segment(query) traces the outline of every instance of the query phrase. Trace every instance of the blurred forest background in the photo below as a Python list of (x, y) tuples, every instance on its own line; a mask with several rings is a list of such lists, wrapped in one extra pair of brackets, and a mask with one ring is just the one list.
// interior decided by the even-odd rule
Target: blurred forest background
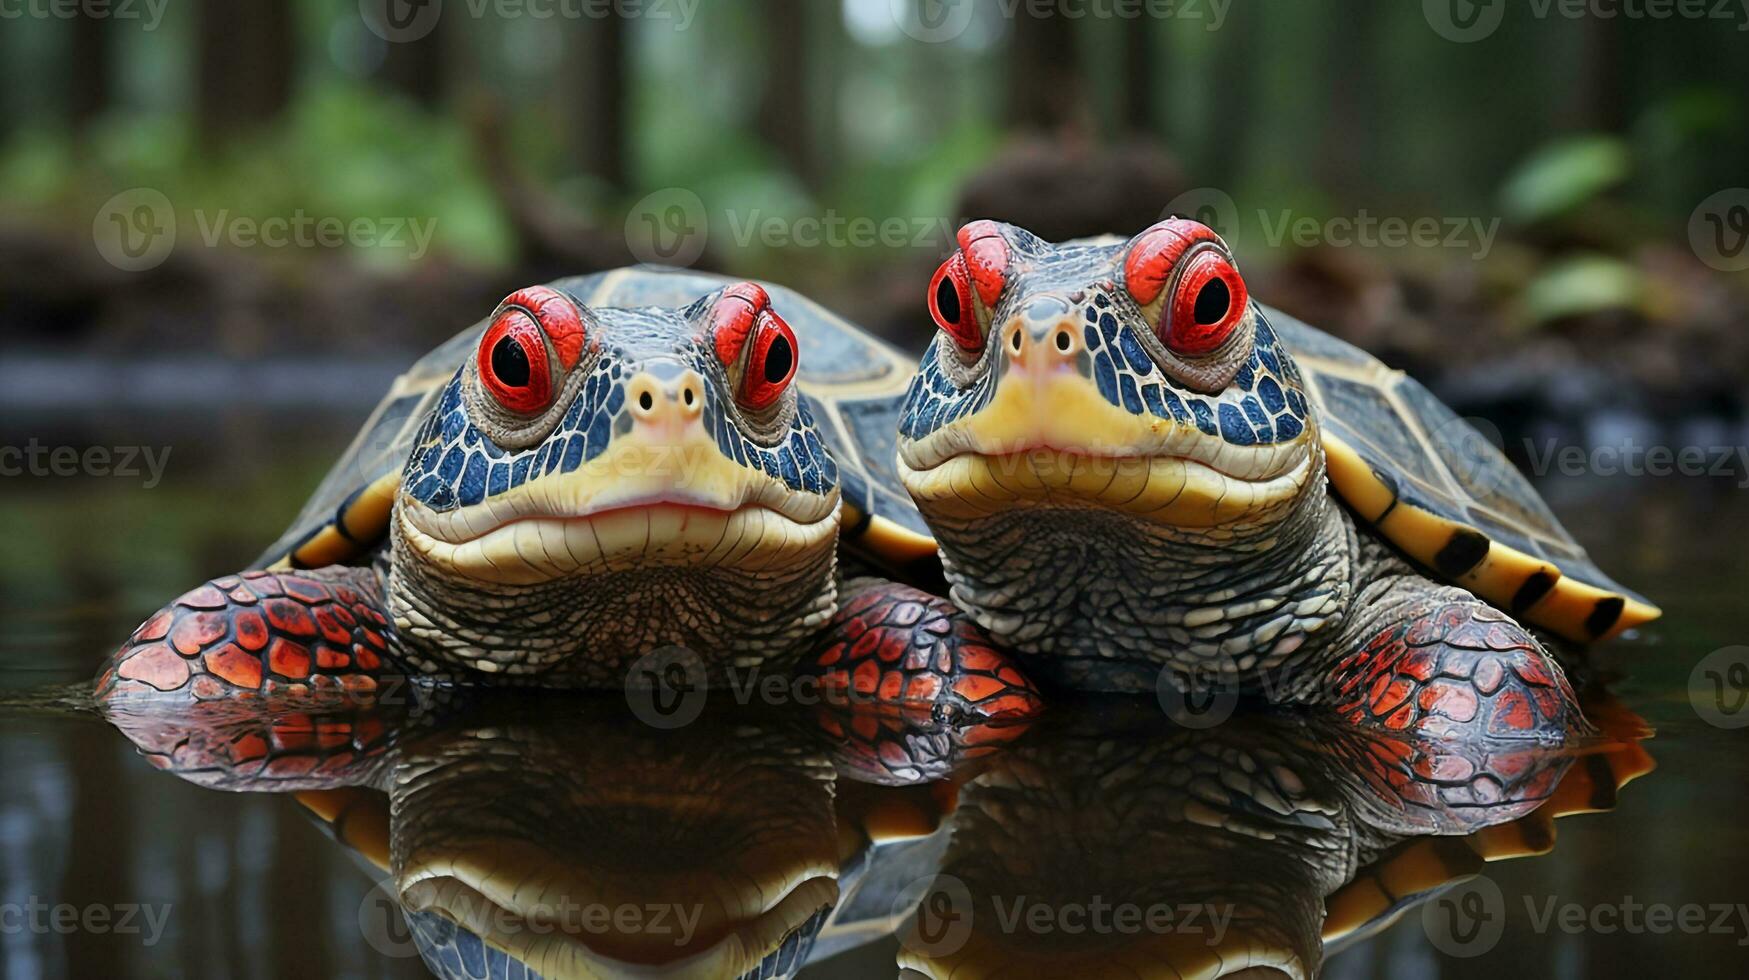
[(1198, 214), (1233, 241), (1255, 296), (1352, 340), (1426, 380), (1462, 413), (1493, 419), (1521, 464), (1529, 432), (1596, 446), (1634, 438), (1742, 445), (1749, 360), (1749, 184), (1749, 11), (1692, 7), (1734, 18), (1598, 16), (1593, 6), (1369, 0), (380, 0), (10, 0), (0, 20), (0, 430), (9, 445), (38, 434), (79, 445), (118, 438), (130, 420), (179, 415), (177, 430), (230, 427), (214, 442), (143, 431), (140, 441), (183, 444), (183, 467), (211, 451), (232, 475), (262, 462), (261, 439), (287, 423), (248, 421), (286, 406), (319, 433), (310, 458), (331, 460), (396, 371), (524, 284), (656, 258), (794, 285), (913, 351), (928, 337), (922, 289), (963, 219), (1001, 217), (1053, 238), (1138, 231), (1170, 210)]
[[(1613, 406), (1656, 416), (1737, 414), (1749, 351), (1741, 280), (1690, 247), (1700, 202), (1749, 180), (1749, 20), (1567, 16), (1516, 5), (1480, 40), (1451, 41), (1428, 4), (1373, 0), (1331, 2), (1027, 0), (453, 0), (399, 8), (415, 25), (401, 31), (370, 19), (380, 0), (116, 0), (106, 16), (12, 16), (0, 22), (0, 341), (12, 366), (0, 387), (18, 405), (69, 398), (63, 358), (90, 358), (337, 359), (379, 375), (481, 316), (512, 287), (649, 257), (628, 230), (685, 217), (692, 265), (789, 282), (912, 348), (924, 338), (921, 290), (961, 218), (1005, 217), (1051, 238), (1142, 229), (1174, 201), (1206, 202), (1209, 187), (1237, 203), (1231, 237), (1258, 297), (1360, 342), (1476, 411), (1500, 405), (1569, 418)], [(179, 231), (174, 250), (146, 271), (116, 269), (95, 245), (107, 200), (136, 187), (162, 193)], [(206, 240), (215, 223), (304, 216), (430, 229), (430, 247), (349, 242), (302, 248)], [(1340, 233), (1281, 236), (1284, 223), (1373, 216), (1469, 227), (1453, 245), (1350, 244)], [(216, 363), (193, 384), (137, 382), (138, 391), (237, 399), (261, 386)], [(293, 387), (369, 403), (379, 390), (312, 366)], [(894, 219), (908, 231), (851, 241), (847, 229)], [(1749, 191), (1719, 211), (1749, 234)]]

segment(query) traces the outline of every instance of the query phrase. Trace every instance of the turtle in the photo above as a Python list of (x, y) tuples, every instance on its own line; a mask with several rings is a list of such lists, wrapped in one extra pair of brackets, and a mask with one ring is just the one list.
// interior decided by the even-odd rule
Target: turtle
[[(685, 726), (652, 730), (624, 699), (600, 693), (475, 686), (417, 687), (408, 699), (373, 692), (296, 710), (282, 697), (198, 700), (169, 711), (163, 698), (127, 699), (106, 704), (106, 716), (154, 767), (200, 786), (223, 791), (293, 796), (318, 825), (351, 850), (376, 884), (359, 913), (366, 943), (388, 956), (418, 952), (435, 975), (450, 980), (641, 975), (785, 978), (808, 963), (889, 935), (908, 908), (894, 909), (903, 885), (928, 872), (938, 858), (956, 787), (1028, 728), (1025, 720), (954, 725), (927, 712), (889, 713), (884, 705), (746, 706), (716, 698)], [(868, 755), (864, 725), (878, 726), (918, 747), (899, 772)]]
[[(1517, 738), (1439, 738), (1349, 725), (1324, 713), (1282, 709), (1242, 712), (1218, 727), (1199, 729), (1173, 724), (1156, 710), (1051, 713), (961, 785), (937, 875), (920, 885), (920, 901), (899, 928), (899, 965), (913, 978), (992, 976), (1116, 978), (1316, 977), (1328, 955), (1372, 935), (1415, 906), (1437, 899), (1494, 861), (1547, 853), (1555, 847), (1555, 818), (1613, 808), (1620, 787), (1651, 769), (1643, 722), (1592, 689), (1581, 699), (1599, 717), (1599, 735), (1561, 746)], [(1464, 936), (1462, 920), (1447, 920), (1436, 905), (1425, 920), (1432, 943)], [(1486, 947), (1460, 939), (1453, 953), (1480, 952)], [(1417, 772), (1441, 771), (1437, 785)]]
[(101, 669), (96, 686), (103, 701), (141, 697), (206, 700), (241, 694), (305, 696), (373, 690), (387, 675), (450, 683), (583, 688), (716, 688), (818, 668), (837, 690), (966, 716), (1032, 712), (1039, 704), (1031, 686), (945, 598), (879, 576), (933, 562), (934, 544), (893, 469), (896, 420), (913, 360), (785, 287), (639, 266), (521, 289), (400, 375), (287, 531), (246, 571), (197, 586), (145, 621)]
[(952, 597), (1040, 683), (1104, 691), (1157, 691), (1164, 699), (1228, 691), (1332, 708), (1356, 723), (1456, 735), (1470, 729), (1557, 740), (1583, 721), (1563, 672), (1544, 645), (1602, 641), (1657, 617), (1659, 609), (1602, 573), (1498, 448), (1416, 381), (1355, 347), (1251, 299), (1231, 248), (1208, 226), (1171, 216), (1134, 235), (1048, 243), (1016, 226), (980, 219), (958, 229), (956, 247), (931, 278), (926, 303), (937, 330), (905, 397), (897, 442), (898, 475), (936, 538)]
[[(1582, 696), (1600, 734), (1563, 745), (1482, 736), (1457, 740), (1355, 727), (1318, 711), (1248, 710), (1209, 730), (1173, 724), (1143, 698), (1094, 696), (1018, 725), (981, 724), (978, 738), (942, 737), (941, 722), (918, 713), (896, 722), (905, 739), (934, 741), (944, 750), (913, 753), (923, 764), (898, 773), (872, 761), (849, 729), (887, 719), (875, 705), (831, 705), (814, 717), (714, 702), (688, 727), (654, 732), (628, 716), (625, 701), (589, 695), (450, 687), (407, 700), (370, 696), (307, 712), (269, 712), (241, 697), (198, 702), (181, 712), (150, 699), (114, 704), (108, 716), (154, 767), (210, 789), (290, 795), (378, 882), (358, 916), (367, 943), (386, 955), (417, 953), (445, 980), (653, 975), (785, 977), (840, 952), (892, 935), (906, 975), (1136, 976), (1316, 975), (1325, 955), (1356, 943), (1493, 861), (1549, 852), (1557, 816), (1612, 809), (1619, 788), (1652, 768), (1644, 723), (1596, 687)], [(631, 916), (608, 929), (609, 910)]]

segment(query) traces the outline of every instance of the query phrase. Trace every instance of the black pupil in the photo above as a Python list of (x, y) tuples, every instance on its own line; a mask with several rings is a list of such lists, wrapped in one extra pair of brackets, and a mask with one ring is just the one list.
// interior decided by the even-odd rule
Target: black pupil
[(510, 336), (504, 336), (496, 343), (491, 353), (491, 365), (493, 372), (500, 382), (510, 387), (526, 387), (530, 380), (530, 364), (522, 345)]
[(774, 339), (767, 350), (764, 368), (764, 376), (767, 383), (776, 384), (781, 382), (789, 375), (793, 357), (791, 346), (787, 338), (781, 335)]
[(951, 324), (957, 324), (961, 317), (961, 310), (956, 286), (951, 277), (943, 276), (937, 287), (936, 303), (938, 311), (945, 321)]
[(1220, 279), (1213, 279), (1203, 287), (1195, 302), (1194, 315), (1197, 324), (1210, 325), (1217, 323), (1226, 316), (1230, 303), (1230, 292), (1225, 282)]

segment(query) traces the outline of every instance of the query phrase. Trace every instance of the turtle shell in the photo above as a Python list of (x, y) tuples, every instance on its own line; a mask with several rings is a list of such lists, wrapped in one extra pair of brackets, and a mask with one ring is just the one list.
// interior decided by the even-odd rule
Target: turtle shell
[[(895, 473), (897, 415), (916, 361), (793, 290), (764, 282), (772, 303), (794, 330), (800, 350), (797, 382), (820, 433), (838, 465), (842, 497), (841, 540), (867, 549), (880, 559), (900, 565), (934, 558), (934, 540)], [(482, 319), (423, 357), (396, 380), (341, 459), (331, 469), (288, 530), (257, 561), (258, 566), (307, 567), (367, 561), (385, 537), (399, 476), (421, 423), (443, 387), (474, 350), (487, 322)], [(592, 308), (681, 307), (738, 279), (661, 268), (638, 267), (559, 280), (550, 285)]]
[(1261, 309), (1297, 363), (1320, 425), (1331, 484), (1359, 517), (1420, 564), (1524, 620), (1580, 642), (1597, 641), (1659, 616), (1658, 609), (1602, 572), (1498, 447), (1416, 381), (1353, 346), (1278, 311)]

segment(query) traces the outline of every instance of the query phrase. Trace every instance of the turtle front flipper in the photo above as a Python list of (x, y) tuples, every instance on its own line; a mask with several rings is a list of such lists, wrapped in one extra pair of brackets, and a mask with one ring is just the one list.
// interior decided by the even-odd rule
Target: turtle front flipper
[(1016, 721), (1035, 715), (1043, 705), (1036, 688), (970, 617), (948, 600), (911, 587), (874, 578), (850, 579), (840, 587), (840, 606), (820, 642), (821, 653), (805, 662), (802, 669), (817, 676), (828, 700), (931, 711), (937, 720), (977, 722)]
[(213, 580), (177, 598), (135, 630), (108, 661), (96, 680), (96, 699), (110, 704), (144, 698), (210, 700), (246, 693), (295, 695), (328, 692), (373, 693), (384, 678), (402, 674), (389, 653), (393, 627), (386, 614), (381, 581), (370, 569), (334, 566), (295, 572), (253, 571)]
[(1452, 739), (1507, 739), (1559, 743), (1590, 730), (1564, 672), (1530, 632), (1500, 611), (1460, 590), (1431, 586), (1413, 589), (1400, 602), (1358, 603), (1367, 613), (1349, 632), (1357, 641), (1340, 648), (1352, 651), (1337, 658), (1325, 677), (1325, 688), (1338, 714), (1352, 723), (1391, 732)]

